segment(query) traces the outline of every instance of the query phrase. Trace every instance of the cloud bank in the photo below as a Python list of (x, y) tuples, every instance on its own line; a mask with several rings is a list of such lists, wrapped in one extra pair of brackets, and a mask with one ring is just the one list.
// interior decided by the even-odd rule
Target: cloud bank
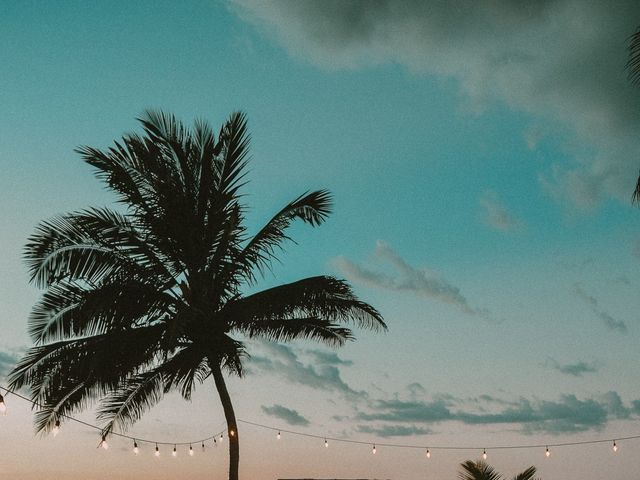
[(640, 22), (640, 4), (635, 0), (621, 0), (613, 7), (607, 2), (567, 0), (527, 1), (500, 0), (489, 2), (457, 1), (448, 2), (415, 0), (397, 1), (335, 0), (313, 1), (281, 0), (269, 2), (232, 0), (232, 9), (266, 35), (276, 40), (293, 56), (325, 69), (357, 69), (379, 64), (396, 63), (418, 73), (458, 79), (464, 105), (480, 110), (491, 104), (506, 104), (513, 110), (528, 113), (532, 119), (532, 128), (522, 134), (531, 148), (535, 148), (544, 133), (553, 132), (554, 140), (560, 140), (570, 161), (558, 161), (548, 170), (540, 173), (540, 182), (549, 194), (583, 208), (591, 208), (606, 198), (615, 197), (627, 203), (634, 186), (640, 140), (637, 131), (640, 121), (640, 93), (628, 82), (625, 69), (628, 39)]
[(372, 432), (376, 430), (389, 432), (390, 437), (395, 430), (396, 435), (420, 429), (428, 430), (431, 425), (444, 422), (458, 422), (468, 425), (487, 425), (506, 424), (518, 426), (524, 434), (540, 433), (561, 434), (603, 429), (611, 419), (627, 419), (633, 416), (637, 416), (640, 411), (640, 401), (634, 401), (629, 407), (623, 403), (618, 393), (611, 391), (603, 395), (581, 399), (571, 394), (562, 396), (557, 400), (529, 399), (506, 400), (487, 395), (482, 395), (473, 399), (459, 399), (448, 395), (428, 400), (403, 399), (377, 400), (369, 402), (368, 411), (358, 411), (354, 417), (356, 421), (376, 422), (381, 425), (372, 428)]

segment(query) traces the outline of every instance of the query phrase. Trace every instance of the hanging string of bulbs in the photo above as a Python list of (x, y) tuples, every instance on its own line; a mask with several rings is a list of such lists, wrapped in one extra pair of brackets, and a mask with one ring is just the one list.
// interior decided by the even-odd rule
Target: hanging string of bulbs
[[(371, 442), (352, 439), (332, 437), (289, 430), (245, 420), (237, 419), (238, 423), (244, 424), (276, 432), (276, 439), (280, 441), (283, 433), (291, 435), (324, 440), (324, 448), (329, 448), (329, 442), (354, 444), (371, 446), (371, 453), (375, 455), (378, 447), (424, 450), (426, 459), (431, 458), (433, 451), (457, 450), (472, 451), (482, 451), (482, 457), (485, 461), (488, 457), (487, 450), (540, 449), (544, 449), (544, 453), (547, 458), (551, 456), (551, 448), (609, 443), (614, 453), (619, 451), (618, 442), (623, 441), (640, 439), (640, 435), (627, 436), (608, 439), (599, 439), (582, 441), (528, 444), (496, 445), (485, 447), (471, 446), (429, 445), (431, 446), (412, 444)], [(188, 454), (193, 457), (194, 453), (193, 445), (200, 444), (203, 452), (206, 448), (205, 443), (213, 441), (214, 447), (224, 441), (224, 429), (205, 438), (183, 442), (168, 442), (136, 437), (112, 431), (109, 435), (127, 439), (133, 442), (133, 454), (138, 455), (140, 451), (138, 443), (143, 443), (155, 445), (154, 456), (160, 456), (160, 445), (173, 445), (172, 456), (176, 457), (178, 453), (177, 446), (189, 446)], [(6, 387), (0, 386), (0, 415), (7, 415), (7, 406), (2, 393), (3, 389), (6, 395), (10, 394), (35, 406), (42, 407), (40, 404)], [(71, 416), (62, 414), (61, 417), (99, 431), (101, 436), (98, 448), (108, 449), (109, 445), (106, 435), (102, 434), (102, 428)], [(54, 438), (60, 432), (60, 421), (57, 420), (52, 431)], [(229, 430), (228, 434), (234, 437), (235, 431)]]

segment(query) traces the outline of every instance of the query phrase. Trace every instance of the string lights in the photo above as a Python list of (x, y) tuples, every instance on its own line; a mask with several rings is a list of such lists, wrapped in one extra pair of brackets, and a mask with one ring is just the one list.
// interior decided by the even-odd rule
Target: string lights
[[(389, 443), (373, 443), (351, 439), (330, 437), (282, 429), (276, 427), (238, 419), (237, 422), (252, 426), (277, 432), (276, 439), (280, 441), (282, 433), (287, 433), (291, 435), (323, 439), (325, 448), (329, 448), (329, 440), (337, 442), (372, 446), (372, 454), (377, 454), (377, 447), (384, 447), (410, 449), (420, 449), (424, 451), (426, 458), (430, 460), (433, 450), (464, 450), (469, 451), (478, 450), (478, 446), (459, 446), (445, 445), (425, 447), (424, 445)], [(548, 444), (528, 444), (494, 445), (488, 448), (492, 450), (523, 449), (533, 449), (544, 448), (544, 453), (548, 459), (551, 455), (550, 447), (557, 447), (588, 445), (607, 443), (611, 444), (613, 452), (618, 452), (620, 441), (640, 439), (640, 435), (626, 436), (613, 439), (604, 439)], [(155, 456), (160, 457), (160, 445), (173, 445), (172, 455), (177, 457), (177, 446), (189, 445), (188, 455), (193, 457), (194, 453), (192, 444), (200, 442), (203, 451), (205, 451), (205, 442), (212, 440), (216, 446), (216, 438), (223, 442), (224, 434), (220, 432), (203, 439), (186, 442), (161, 442), (149, 439), (143, 439), (116, 432), (110, 432), (109, 435), (128, 439), (133, 441), (133, 455), (138, 455), (140, 450), (137, 442), (155, 444)], [(101, 439), (97, 447), (106, 450), (110, 449), (106, 434), (102, 433), (102, 428), (65, 414), (59, 414), (59, 417), (78, 423), (90, 428), (101, 431)], [(0, 390), (5, 392), (5, 397), (0, 392), (0, 413), (7, 415), (7, 405), (5, 399), (6, 395), (10, 394), (35, 406), (41, 407), (41, 405), (16, 392), (0, 386)], [(59, 433), (61, 426), (59, 418), (52, 429), (53, 437)], [(487, 448), (482, 448), (482, 459), (487, 459)], [(234, 437), (236, 433), (234, 429), (229, 429), (229, 436)]]

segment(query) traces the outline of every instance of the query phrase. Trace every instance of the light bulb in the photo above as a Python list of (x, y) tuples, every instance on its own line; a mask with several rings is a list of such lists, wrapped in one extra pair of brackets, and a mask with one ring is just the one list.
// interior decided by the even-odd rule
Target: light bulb
[(483, 454), (482, 456), (485, 461), (487, 459), (487, 455), (486, 450), (487, 449), (483, 450)]
[(231, 431), (230, 429), (230, 433), (229, 431), (231, 437), (233, 437), (235, 435), (235, 431), (232, 429)]
[(138, 455), (139, 451), (139, 449), (136, 441), (134, 439), (134, 443), (133, 452), (135, 455)]
[(427, 449), (426, 452), (426, 456), (427, 458), (431, 458), (431, 453), (429, 449)]
[(219, 442), (222, 442), (224, 438), (223, 435), (224, 434), (220, 434), (219, 440), (221, 441)]
[(0, 413), (3, 413), (1, 414), (6, 415), (7, 409), (5, 402), (4, 404), (4, 399), (2, 395), (0, 393)]
[(547, 446), (545, 453), (545, 454), (547, 458), (550, 457), (551, 453), (548, 447)]
[(324, 444), (325, 448), (328, 448), (329, 444), (328, 446), (328, 442), (325, 438), (325, 440)]
[(615, 441), (613, 442), (613, 446), (612, 448), (614, 452), (617, 452), (618, 448), (618, 447)]
[(189, 455), (192, 456), (194, 455), (194, 451), (191, 445), (190, 446), (189, 451)]
[(101, 445), (104, 450), (108, 450), (109, 446), (107, 440), (106, 441), (106, 436), (102, 436)]
[(54, 438), (58, 435), (60, 428), (60, 421), (58, 420), (57, 419), (54, 427), (52, 430), (52, 434), (54, 437)]
[(281, 434), (279, 430), (277, 434), (277, 439), (280, 440), (281, 438)]
[(160, 456), (160, 453), (158, 445), (156, 443), (155, 452), (155, 456), (158, 457)]
[[(205, 450), (205, 446), (204, 442), (201, 442), (202, 451), (204, 452)], [(214, 440), (214, 445), (215, 443), (215, 438)]]
[(372, 450), (372, 454), (376, 454), (376, 450), (377, 452), (376, 447), (374, 443)]
[(172, 456), (175, 457), (177, 456), (177, 450), (175, 444), (174, 446), (174, 450), (173, 448)]

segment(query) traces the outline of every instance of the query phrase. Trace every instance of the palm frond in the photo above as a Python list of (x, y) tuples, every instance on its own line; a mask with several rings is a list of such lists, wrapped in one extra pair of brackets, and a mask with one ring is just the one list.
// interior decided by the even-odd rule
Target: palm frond
[(234, 330), (239, 332), (245, 335), (249, 338), (257, 337), (276, 342), (285, 342), (298, 339), (313, 340), (335, 347), (344, 345), (347, 340), (353, 340), (354, 336), (349, 328), (342, 327), (325, 319), (317, 318), (293, 318), (291, 319), (271, 319), (251, 320), (244, 322), (235, 324)]
[(242, 361), (247, 355), (245, 347), (243, 342), (234, 339), (226, 334), (221, 334), (201, 342), (201, 348), (207, 352), (207, 360), (209, 365), (218, 366), (232, 374), (242, 377), (244, 372)]
[(640, 176), (639, 176), (637, 181), (636, 186), (632, 195), (632, 203), (640, 203)]
[(44, 403), (48, 402), (50, 397), (77, 381), (85, 380), (89, 377), (95, 377), (98, 382), (119, 382), (133, 372), (137, 372), (161, 358), (163, 351), (160, 346), (164, 331), (161, 324), (147, 327), (116, 331), (84, 338), (66, 340), (29, 348), (9, 376), (9, 382), (12, 388), (18, 389), (25, 385), (31, 385), (32, 400)]
[(271, 218), (267, 223), (249, 242), (244, 248), (239, 259), (245, 265), (245, 275), (248, 279), (252, 279), (252, 271), (257, 268), (260, 272), (270, 268), (272, 261), (276, 259), (276, 252), (282, 249), (282, 243), (290, 238), (286, 235), (285, 231), (295, 219), (299, 219), (313, 226), (321, 224), (331, 212), (332, 199), (330, 193), (326, 189), (305, 194), (297, 198), (288, 204)]
[(532, 466), (531, 466), (527, 468), (527, 469), (513, 477), (513, 480), (534, 480), (535, 475), (537, 471), (536, 467)]
[(503, 477), (492, 467), (485, 462), (481, 460), (475, 462), (470, 460), (464, 462), (460, 465), (464, 471), (458, 473), (458, 478), (461, 480), (499, 480)]
[(224, 125), (219, 134), (219, 141), (220, 159), (217, 163), (216, 176), (216, 190), (219, 195), (223, 197), (234, 197), (239, 189), (242, 185), (242, 180), (245, 174), (244, 170), (246, 166), (250, 136), (247, 129), (247, 122), (245, 114), (238, 112), (234, 112)]
[(628, 72), (628, 76), (631, 82), (637, 85), (640, 85), (640, 28), (638, 28), (636, 32), (630, 37), (629, 44), (629, 57), (626, 66)]
[(319, 276), (305, 279), (271, 288), (227, 303), (222, 315), (226, 317), (229, 324), (232, 328), (242, 328), (243, 324), (251, 325), (263, 320), (273, 320), (285, 318), (314, 318), (325, 319), (333, 323), (343, 323), (354, 322), (358, 327), (376, 331), (386, 329), (386, 325), (378, 311), (370, 305), (357, 299), (346, 282), (329, 276)]
[(100, 407), (97, 413), (99, 421), (108, 421), (102, 431), (103, 435), (110, 433), (115, 427), (123, 431), (142, 417), (145, 412), (155, 405), (162, 399), (164, 391), (164, 380), (161, 366), (155, 369), (129, 378), (125, 383), (109, 393), (109, 395), (102, 399)]
[(107, 209), (90, 209), (56, 217), (39, 225), (25, 247), (24, 256), (30, 272), (31, 280), (39, 286), (47, 286), (63, 278), (80, 279), (92, 283), (98, 283), (106, 276), (120, 268), (138, 268), (138, 275), (155, 276), (165, 282), (171, 281), (172, 277), (154, 251), (138, 236), (130, 222), (122, 215)]
[(76, 283), (60, 282), (50, 287), (32, 309), (28, 324), (29, 333), (36, 344), (77, 337), (93, 336), (115, 330), (129, 329), (152, 324), (172, 314), (176, 308), (176, 299), (151, 282), (149, 278), (139, 280), (131, 276), (119, 275), (96, 287), (82, 286)]

